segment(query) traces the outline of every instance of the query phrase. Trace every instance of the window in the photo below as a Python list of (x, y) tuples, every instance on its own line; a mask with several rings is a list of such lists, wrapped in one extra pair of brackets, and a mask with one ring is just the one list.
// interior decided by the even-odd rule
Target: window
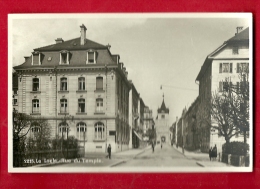
[(238, 46), (233, 46), (232, 51), (233, 54), (236, 55), (234, 54), (239, 54), (239, 50)]
[(99, 112), (103, 112), (103, 99), (99, 98), (97, 99), (96, 100), (96, 111)]
[(67, 91), (67, 78), (61, 78), (61, 91)]
[(96, 90), (103, 90), (103, 77), (97, 77), (96, 80)]
[(59, 136), (65, 139), (67, 139), (69, 131), (69, 128), (67, 123), (62, 122), (62, 123), (59, 124)]
[(18, 105), (17, 99), (13, 99), (13, 105)]
[(78, 112), (80, 113), (84, 113), (85, 111), (85, 99), (79, 99), (78, 102)]
[(249, 64), (247, 63), (237, 63), (237, 73), (241, 73), (244, 72), (248, 73), (249, 71)]
[(32, 55), (32, 65), (41, 65), (41, 54), (38, 52), (33, 52)]
[(86, 136), (87, 128), (85, 123), (83, 122), (81, 122), (77, 124), (77, 138), (80, 140), (86, 140)]
[(232, 63), (220, 63), (219, 66), (219, 73), (232, 73), (233, 65)]
[(35, 126), (35, 125), (31, 127), (31, 133), (30, 137), (33, 137), (31, 138), (36, 139), (37, 135), (39, 135), (39, 134), (41, 130), (42, 129), (38, 126)]
[(92, 51), (88, 51), (90, 52), (87, 52), (87, 63), (94, 64), (96, 63), (96, 52)]
[(104, 139), (105, 137), (105, 133), (104, 124), (100, 122), (99, 122), (95, 124), (95, 139), (100, 140)]
[(85, 90), (85, 78), (84, 77), (80, 77), (78, 80), (78, 90)]
[(38, 99), (34, 99), (33, 101), (32, 99), (32, 113), (40, 113), (39, 102), (39, 100)]
[(60, 113), (67, 113), (67, 99), (61, 99), (60, 102)]
[(39, 91), (39, 78), (33, 78), (33, 86), (32, 87), (33, 91)]
[(60, 52), (60, 64), (69, 64), (69, 52), (65, 50), (64, 50)]

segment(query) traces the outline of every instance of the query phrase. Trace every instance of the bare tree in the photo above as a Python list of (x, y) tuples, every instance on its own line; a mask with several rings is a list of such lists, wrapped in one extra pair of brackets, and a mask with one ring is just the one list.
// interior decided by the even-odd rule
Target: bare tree
[(218, 130), (220, 136), (223, 136), (225, 139), (226, 143), (229, 143), (231, 138), (237, 134), (237, 128), (233, 121), (232, 116), (233, 118), (233, 109), (231, 105), (232, 102), (233, 104), (232, 99), (229, 95), (225, 95), (225, 93), (220, 94), (215, 92), (215, 93), (212, 94), (211, 107), (211, 115), (214, 121), (216, 121), (217, 125), (212, 125), (212, 127)]
[(249, 76), (248, 67), (245, 67), (245, 68), (241, 70), (239, 74), (240, 82), (237, 82), (236, 86), (235, 84), (234, 86), (230, 80), (230, 82), (226, 82), (225, 81), (226, 85), (225, 87), (228, 92), (224, 94), (230, 98), (229, 102), (232, 109), (232, 113), (230, 116), (233, 121), (234, 124), (241, 133), (243, 133), (244, 139), (244, 143), (248, 142), (247, 141), (247, 131), (248, 133), (250, 127), (249, 118)]
[(46, 150), (50, 149), (50, 145), (51, 131), (50, 126), (47, 120), (41, 117), (37, 117), (39, 118), (35, 118), (31, 124), (31, 133), (33, 133), (33, 134), (29, 136), (28, 141), (30, 150), (37, 151)]
[(25, 151), (25, 144), (26, 136), (30, 130), (31, 126), (32, 117), (26, 114), (22, 113), (20, 113), (14, 110), (13, 113), (13, 165), (14, 167), (18, 167), (23, 165), (23, 158)]

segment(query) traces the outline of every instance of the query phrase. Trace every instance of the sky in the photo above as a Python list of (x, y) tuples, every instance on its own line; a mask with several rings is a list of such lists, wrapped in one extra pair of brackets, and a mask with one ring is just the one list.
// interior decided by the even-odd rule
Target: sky
[(198, 85), (195, 80), (207, 56), (227, 40), (235, 35), (236, 31), (236, 27), (241, 26), (245, 28), (251, 25), (248, 18), (249, 14), (231, 14), (223, 13), (218, 15), (206, 14), (118, 14), (88, 14), (38, 15), (34, 14), (30, 15), (13, 15), (9, 20), (9, 58), (9, 65), (15, 66), (24, 63), (24, 56), (30, 56), (33, 49), (56, 43), (54, 39), (61, 38), (66, 41), (75, 38), (80, 37), (80, 25), (84, 24), (87, 28), (86, 37), (91, 40), (104, 45), (111, 44), (111, 54), (120, 54), (120, 61), (123, 62), (128, 72), (128, 79), (132, 80), (144, 103), (152, 109), (154, 118), (156, 117), (157, 110), (161, 105), (164, 96), (165, 105), (170, 109), (169, 120), (170, 125), (176, 120), (176, 116), (180, 117), (184, 107), (188, 108), (198, 95)]

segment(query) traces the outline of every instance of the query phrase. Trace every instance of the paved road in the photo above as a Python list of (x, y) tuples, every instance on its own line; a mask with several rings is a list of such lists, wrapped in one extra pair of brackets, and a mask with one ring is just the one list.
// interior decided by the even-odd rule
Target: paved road
[(164, 144), (161, 150), (161, 145), (157, 145), (154, 152), (151, 151), (153, 150), (147, 150), (143, 153), (134, 158), (135, 159), (130, 160), (123, 164), (121, 164), (115, 167), (134, 167), (138, 166), (147, 167), (147, 166), (152, 167), (198, 167), (197, 163), (196, 165), (196, 160), (188, 159), (181, 153), (173, 148), (169, 145), (168, 144)]

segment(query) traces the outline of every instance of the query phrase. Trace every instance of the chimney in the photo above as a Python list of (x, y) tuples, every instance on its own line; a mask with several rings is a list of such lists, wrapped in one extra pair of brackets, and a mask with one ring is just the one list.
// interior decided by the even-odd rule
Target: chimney
[(81, 29), (81, 34), (80, 45), (84, 45), (85, 43), (86, 35), (86, 31), (87, 29), (83, 23), (80, 27)]
[(62, 38), (58, 38), (54, 41), (56, 41), (56, 44), (63, 43), (64, 41)]
[(25, 57), (25, 63), (29, 58), (29, 56), (25, 56), (24, 59)]
[(237, 33), (234, 35), (236, 35), (242, 31), (243, 27), (239, 26), (241, 27), (236, 27)]

